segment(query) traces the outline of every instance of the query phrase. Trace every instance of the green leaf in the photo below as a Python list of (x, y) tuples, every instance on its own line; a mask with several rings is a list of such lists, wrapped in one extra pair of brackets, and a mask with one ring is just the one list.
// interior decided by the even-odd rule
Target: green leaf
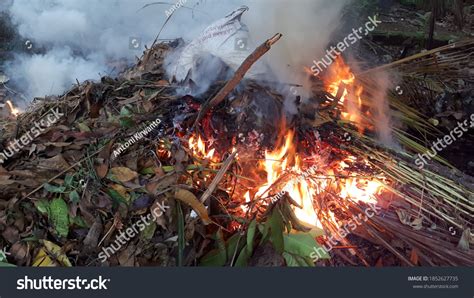
[(289, 253), (287, 252), (283, 252), (282, 256), (284, 257), (286, 264), (289, 267), (308, 267), (308, 265), (303, 258)]
[[(285, 251), (294, 255), (300, 256), (304, 258), (310, 258), (312, 259), (318, 248), (321, 247), (310, 234), (304, 233), (294, 234), (284, 235), (284, 243)], [(330, 257), (325, 250), (320, 258), (330, 258)]]
[(109, 195), (112, 199), (114, 208), (120, 205), (122, 203), (126, 205), (127, 205), (127, 201), (120, 193), (113, 189), (107, 189), (108, 196)]
[(214, 267), (220, 267), (225, 265), (226, 261), (226, 251), (223, 251), (219, 249), (213, 249), (215, 250), (211, 250), (208, 254), (201, 258), (200, 263), (201, 266)]
[(257, 223), (255, 219), (253, 219), (248, 228), (247, 235), (247, 247), (246, 245), (249, 254), (251, 255), (253, 251), (253, 246), (255, 233), (256, 231)]
[(17, 267), (16, 265), (5, 262), (0, 262), (0, 267)]
[(269, 228), (267, 228), (268, 221), (265, 225), (262, 224), (258, 224), (257, 226), (259, 231), (262, 235), (259, 245), (261, 245), (265, 243), (268, 239), (269, 233)]
[(285, 260), (288, 267), (315, 267), (315, 265), (312, 259), (310, 258), (306, 258), (286, 252), (282, 254)]
[(64, 181), (64, 185), (65, 187), (69, 187), (72, 186), (73, 178), (73, 176), (68, 174), (66, 174)]
[(42, 199), (38, 201), (37, 201), (34, 203), (36, 208), (40, 213), (44, 215), (48, 215), (49, 214), (50, 204), (47, 200)]
[[(226, 243), (227, 249), (227, 259), (231, 261), (234, 254), (237, 250), (243, 246), (243, 241), (239, 241), (239, 239), (242, 237), (238, 234), (240, 233), (236, 233), (233, 235), (228, 239)], [(237, 247), (237, 244), (239, 244), (239, 247)]]
[(150, 240), (152, 239), (154, 234), (156, 230), (157, 225), (154, 221), (149, 224), (145, 226), (141, 233), (141, 238), (148, 240)]
[(311, 267), (315, 267), (314, 259), (313, 259), (309, 257), (304, 257), (306, 258), (301, 258), (306, 262), (307, 266)]
[(127, 128), (131, 128), (135, 126), (135, 123), (132, 118), (128, 117), (121, 117), (120, 119), (120, 123), (121, 127)]
[(284, 239), (283, 234), (284, 224), (283, 219), (277, 207), (273, 211), (271, 216), (268, 222), (270, 229), (270, 238), (276, 251), (281, 254), (284, 250)]
[(69, 231), (69, 218), (68, 207), (65, 201), (60, 198), (58, 198), (51, 201), (50, 206), (50, 220), (56, 232), (59, 236), (66, 237)]
[(44, 187), (48, 192), (55, 193), (63, 193), (65, 191), (66, 187), (62, 186), (56, 186), (46, 183), (44, 186)]
[(69, 198), (70, 202), (74, 203), (78, 203), (80, 201), (80, 197), (77, 191), (75, 190), (74, 190), (69, 193)]
[(75, 217), (70, 217), (70, 225), (74, 225), (81, 228), (87, 228), (89, 227), (82, 217), (81, 216), (77, 216)]
[(83, 122), (81, 122), (77, 124), (77, 126), (81, 132), (89, 132), (92, 130)]
[(128, 116), (132, 115), (131, 111), (125, 106), (123, 106), (120, 111), (120, 115), (123, 116)]
[(250, 259), (251, 253), (249, 253), (249, 250), (247, 245), (245, 245), (243, 249), (241, 251), (235, 263), (235, 266), (238, 267), (243, 267), (247, 266), (248, 261), (249, 257)]
[(140, 172), (140, 174), (145, 175), (147, 175), (151, 174), (151, 175), (155, 174), (155, 171), (153, 167), (149, 167), (142, 169)]
[[(221, 229), (220, 229), (215, 233), (216, 243), (218, 248), (213, 250), (212, 250), (202, 258), (201, 257), (200, 265), (203, 266), (210, 266), (214, 267), (219, 266), (223, 266), (226, 264), (227, 258), (227, 252), (225, 243), (223, 238), (223, 234)], [(237, 235), (236, 233), (234, 236)]]

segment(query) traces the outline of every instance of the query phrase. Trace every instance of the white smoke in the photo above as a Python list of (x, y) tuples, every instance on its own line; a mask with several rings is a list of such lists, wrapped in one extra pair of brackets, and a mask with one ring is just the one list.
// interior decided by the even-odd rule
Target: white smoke
[[(1, 7), (9, 12), (21, 35), (25, 39), (30, 40), (34, 48), (43, 50), (41, 54), (17, 54), (15, 60), (8, 64), (7, 73), (30, 97), (62, 93), (77, 81), (96, 79), (111, 71), (110, 63), (117, 60), (131, 61), (142, 52), (130, 47), (130, 38), (141, 39), (141, 51), (145, 44), (151, 44), (166, 19), (166, 10), (174, 5), (176, 1), (168, 0), (169, 5), (151, 5), (142, 9), (151, 0), (113, 0), (91, 1), (63, 0), (16, 0)], [(281, 80), (292, 80), (304, 78), (302, 69), (311, 65), (311, 61), (323, 54), (333, 32), (338, 29), (342, 7), (350, 0), (333, 1), (329, 0), (225, 0), (187, 0), (184, 6), (176, 10), (159, 38), (173, 38), (182, 37), (189, 42), (211, 23), (242, 5), (247, 5), (250, 9), (241, 20), (248, 25), (254, 43), (258, 45), (278, 32), (283, 33), (283, 39), (265, 56), (265, 60)]]
[(392, 131), (392, 120), (390, 114), (390, 110), (387, 96), (388, 90), (393, 88), (393, 80), (385, 71), (379, 71), (374, 76), (374, 80), (377, 86), (372, 98), (374, 99), (374, 111), (375, 113), (374, 118), (375, 128), (379, 141), (386, 146), (392, 148), (398, 146), (395, 142), (393, 138)]

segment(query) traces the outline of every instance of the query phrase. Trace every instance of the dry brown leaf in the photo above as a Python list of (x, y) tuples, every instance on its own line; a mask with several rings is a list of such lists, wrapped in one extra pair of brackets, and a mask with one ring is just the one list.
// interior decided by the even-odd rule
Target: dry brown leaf
[(110, 170), (113, 175), (120, 181), (122, 182), (126, 182), (135, 179), (137, 176), (138, 178), (138, 173), (128, 168), (124, 167), (115, 167)]
[(17, 243), (13, 244), (9, 251), (12, 256), (15, 260), (18, 266), (19, 265), (24, 265), (29, 257), (28, 256), (28, 246), (26, 243), (20, 242), (15, 242)]
[(207, 213), (207, 211), (205, 207), (197, 198), (194, 194), (187, 190), (183, 189), (177, 189), (174, 193), (174, 198), (186, 203), (191, 206), (201, 219), (205, 225), (207, 225), (212, 222), (211, 221)]
[(123, 250), (119, 253), (118, 258), (120, 265), (120, 266), (127, 267), (131, 267), (135, 266), (135, 255), (136, 247), (132, 244), (130, 244), (127, 248)]
[(56, 171), (60, 171), (69, 169), (71, 167), (70, 166), (66, 160), (65, 160), (61, 154), (60, 154), (48, 159), (44, 159), (39, 161), (38, 168)]
[(48, 142), (43, 144), (46, 146), (62, 147), (66, 147), (72, 144), (71, 142)]
[[(154, 219), (155, 222), (164, 229), (168, 231), (168, 227), (166, 225), (167, 221), (166, 216), (164, 210), (162, 216), (155, 216)], [(159, 210), (163, 204), (159, 201), (155, 201), (151, 207), (150, 210)]]
[(96, 172), (99, 178), (103, 178), (106, 177), (108, 170), (108, 165), (104, 163), (105, 164), (101, 164), (95, 167)]
[(415, 248), (414, 247), (411, 251), (410, 257), (410, 261), (415, 265), (418, 265), (419, 261), (419, 258), (417, 252)]
[(18, 229), (12, 226), (8, 226), (2, 233), (2, 237), (10, 243), (12, 244), (15, 243), (20, 240), (19, 233)]
[(14, 184), (16, 181), (14, 180), (0, 180), (0, 185), (3, 186)]
[(461, 250), (465, 251), (469, 251), (469, 245), (471, 236), (470, 233), (470, 228), (468, 228), (464, 230), (460, 239), (457, 247)]
[[(159, 182), (151, 182), (146, 184), (145, 188), (149, 194), (154, 194), (157, 189), (158, 184), (159, 186)], [(1, 180), (0, 182), (1, 184)]]
[(95, 221), (94, 223), (89, 230), (88, 233), (83, 242), (85, 247), (90, 248), (88, 249), (94, 248), (98, 246), (99, 238), (103, 230), (103, 226), (101, 222), (99, 216)]
[(383, 265), (383, 261), (381, 257), (377, 260), (377, 261), (375, 265), (375, 267), (382, 268), (380, 267), (384, 267)]
[(423, 221), (421, 217), (419, 218), (414, 218), (416, 219), (412, 220), (412, 217), (404, 210), (399, 209), (401, 210), (396, 210), (396, 212), (401, 222), (406, 225), (410, 226), (414, 229), (417, 230), (421, 230), (422, 228), (422, 221)]

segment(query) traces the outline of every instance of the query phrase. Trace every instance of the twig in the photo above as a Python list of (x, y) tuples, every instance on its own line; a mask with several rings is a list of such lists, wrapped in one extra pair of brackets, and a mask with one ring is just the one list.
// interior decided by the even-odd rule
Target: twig
[(216, 95), (202, 106), (194, 123), (193, 127), (196, 127), (200, 120), (202, 119), (209, 109), (211, 109), (216, 106), (223, 101), (228, 94), (236, 87), (243, 78), (248, 71), (257, 60), (261, 58), (264, 54), (270, 50), (272, 45), (276, 43), (282, 36), (282, 34), (278, 33), (277, 34), (258, 47), (251, 55), (249, 55), (237, 70), (234, 75)]
[(222, 166), (208, 188), (201, 197), (200, 200), (202, 203), (206, 201), (211, 195), (224, 176), (231, 164), (235, 157), (237, 153), (237, 151), (235, 151), (229, 156), (223, 164)]
[(71, 166), (55, 176), (50, 179), (45, 183), (44, 183), (32, 191), (21, 199), (22, 200), (26, 199), (27, 198), (38, 191), (43, 188), (45, 184), (49, 183), (61, 176), (65, 173), (77, 166), (79, 165), (87, 159), (96, 155), (100, 153), (102, 149), (103, 149), (108, 145), (105, 145), (102, 147), (97, 151), (91, 155), (86, 157), (75, 163)]

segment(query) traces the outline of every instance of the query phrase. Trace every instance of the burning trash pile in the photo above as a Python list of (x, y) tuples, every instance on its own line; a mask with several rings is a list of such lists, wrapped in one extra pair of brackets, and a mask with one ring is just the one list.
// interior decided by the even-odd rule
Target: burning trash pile
[[(381, 116), (376, 106), (377, 96), (376, 69), (357, 76), (340, 56), (324, 76), (312, 78), (317, 108), (310, 114), (298, 95), (293, 99), (302, 112), (290, 119), (283, 112), (284, 96), (267, 84), (258, 80), (253, 64), (283, 37), (278, 33), (237, 62), (225, 61), (234, 74), (230, 77), (218, 77), (211, 85), (192, 96), (182, 88), (199, 89), (199, 72), (177, 71), (183, 82), (167, 75), (165, 67), (167, 58), (197, 49), (196, 45), (183, 46), (181, 40), (153, 44), (135, 65), (116, 78), (104, 77), (100, 81), (78, 84), (61, 96), (38, 99), (24, 113), (14, 114), (5, 123), (0, 141), (2, 164), (0, 168), (0, 220), (2, 245), (9, 248), (11, 263), (22, 266), (325, 266), (357, 265), (368, 266), (473, 265), (472, 244), (473, 179), (443, 165), (432, 165), (419, 170), (410, 157), (423, 148), (400, 129), (396, 135), (399, 143), (391, 148), (381, 145), (375, 136), (375, 118)], [(432, 127), (417, 112), (398, 101), (391, 100), (389, 106), (407, 126), (421, 125), (427, 130)], [(473, 41), (435, 50), (389, 67), (402, 72), (414, 61), (440, 55), (447, 57), (473, 45)], [(36, 123), (41, 133), (29, 143), (22, 140)], [(62, 115), (57, 122), (45, 126), (43, 121), (55, 109)], [(15, 153), (10, 150), (13, 140), (21, 140)], [(228, 17), (236, 19), (243, 11), (238, 11)]]

